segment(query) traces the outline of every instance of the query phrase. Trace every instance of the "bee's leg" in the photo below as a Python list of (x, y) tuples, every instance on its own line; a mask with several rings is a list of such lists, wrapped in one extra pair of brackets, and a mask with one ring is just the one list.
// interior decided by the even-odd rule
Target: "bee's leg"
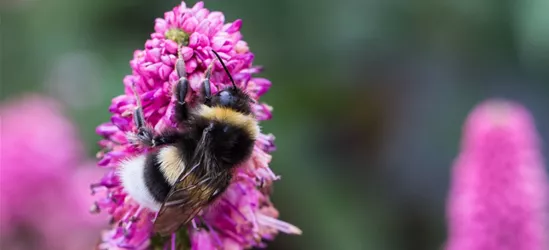
[(203, 86), (202, 91), (203, 101), (205, 105), (210, 106), (211, 106), (211, 95), (210, 78), (211, 74), (215, 61), (216, 60), (212, 60), (205, 73), (205, 76), (202, 83)]
[(155, 143), (153, 142), (154, 134), (152, 128), (146, 126), (146, 122), (144, 118), (143, 109), (141, 102), (140, 97), (135, 88), (135, 86), (131, 86), (133, 92), (136, 99), (136, 103), (137, 107), (134, 111), (133, 116), (134, 123), (137, 129), (137, 133), (129, 133), (127, 136), (128, 140), (133, 144), (139, 144), (149, 146), (151, 146)]
[(144, 118), (143, 109), (138, 93), (136, 91), (134, 86), (131, 87), (133, 91), (137, 102), (137, 107), (134, 112), (133, 118), (135, 124), (137, 128), (137, 133), (132, 133), (128, 134), (128, 139), (132, 144), (138, 144), (146, 146), (153, 147), (174, 143), (180, 135), (178, 131), (174, 130), (167, 130), (163, 132), (158, 135), (155, 135), (154, 130), (146, 125), (146, 122)]
[(179, 78), (177, 82), (174, 90), (174, 94), (176, 97), (177, 101), (175, 105), (175, 118), (178, 123), (183, 123), (189, 119), (189, 109), (187, 104), (185, 100), (187, 93), (189, 82), (187, 78), (186, 79), (186, 74), (185, 63), (181, 54), (180, 54), (175, 66), (177, 74)]
[(173, 130), (169, 129), (164, 131), (159, 134), (154, 136), (153, 141), (153, 147), (161, 146), (175, 143), (182, 135), (182, 133), (176, 130)]
[(175, 143), (182, 134), (176, 130), (168, 130), (164, 131), (157, 135), (154, 134), (153, 129), (146, 127), (139, 128), (137, 133), (130, 133), (127, 137), (130, 143), (142, 145), (150, 147), (157, 147), (169, 144)]

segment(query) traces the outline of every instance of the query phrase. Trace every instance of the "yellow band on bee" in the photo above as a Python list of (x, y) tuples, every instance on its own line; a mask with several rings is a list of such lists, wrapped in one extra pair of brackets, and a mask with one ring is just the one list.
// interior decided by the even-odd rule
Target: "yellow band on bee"
[(205, 105), (201, 105), (199, 112), (200, 116), (207, 119), (227, 123), (234, 126), (244, 129), (253, 139), (256, 139), (259, 132), (258, 124), (256, 120), (253, 116), (244, 114), (236, 111), (232, 109), (224, 107), (209, 107)]

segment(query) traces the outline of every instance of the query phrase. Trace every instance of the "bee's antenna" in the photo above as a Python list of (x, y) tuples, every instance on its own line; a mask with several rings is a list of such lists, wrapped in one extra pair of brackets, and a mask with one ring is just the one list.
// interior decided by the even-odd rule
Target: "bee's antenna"
[(212, 50), (212, 51), (216, 56), (220, 62), (224, 69), (226, 73), (230, 79), (234, 89), (238, 88), (237, 87), (229, 71), (221, 58), (218, 53), (214, 50)]

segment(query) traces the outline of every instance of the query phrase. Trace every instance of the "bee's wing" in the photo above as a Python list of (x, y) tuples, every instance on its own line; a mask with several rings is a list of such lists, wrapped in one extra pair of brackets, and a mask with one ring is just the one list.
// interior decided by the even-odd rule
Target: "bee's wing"
[(168, 235), (174, 232), (194, 218), (205, 204), (199, 197), (201, 191), (185, 190), (185, 187), (179, 187), (173, 189), (171, 194), (167, 197), (166, 202), (162, 205), (154, 224), (154, 231), (164, 236)]
[[(192, 220), (201, 210), (204, 206), (208, 205), (213, 198), (219, 194), (219, 187), (221, 183), (225, 178), (212, 177), (208, 177), (201, 179), (196, 179), (195, 176), (189, 175), (174, 186), (160, 210), (154, 224), (154, 231), (159, 233), (163, 236), (169, 235)], [(183, 181), (185, 180), (190, 180), (190, 182)]]
[(159, 233), (163, 236), (169, 235), (181, 227), (186, 224), (196, 216), (204, 206), (208, 204), (211, 197), (216, 194), (216, 190), (218, 179), (207, 171), (213, 168), (212, 164), (216, 163), (210, 159), (208, 147), (209, 137), (207, 132), (204, 132), (198, 144), (192, 161), (191, 169), (182, 173), (173, 187), (159, 211), (154, 224), (154, 231)]

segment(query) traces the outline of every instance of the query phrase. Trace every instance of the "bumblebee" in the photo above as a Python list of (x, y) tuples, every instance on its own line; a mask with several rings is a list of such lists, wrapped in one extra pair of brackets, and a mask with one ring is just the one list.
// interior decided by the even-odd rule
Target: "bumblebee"
[(175, 69), (179, 78), (173, 91), (176, 98), (175, 111), (176, 128), (169, 128), (157, 133), (145, 123), (143, 112), (139, 97), (135, 91), (137, 107), (132, 116), (138, 131), (128, 137), (135, 144), (153, 149), (148, 153), (123, 161), (118, 171), (122, 185), (130, 197), (142, 206), (158, 213), (154, 223), (154, 231), (163, 236), (169, 235), (188, 223), (204, 208), (216, 200), (227, 188), (231, 182), (235, 168), (251, 156), (255, 141), (259, 133), (258, 123), (252, 112), (253, 99), (242, 90), (237, 87), (225, 64), (216, 52), (212, 50), (228, 75), (232, 85), (223, 89), (214, 95), (211, 95), (210, 78), (214, 62), (206, 70), (199, 102), (191, 107), (185, 100), (189, 86), (185, 70), (185, 63), (181, 55), (176, 62)]

